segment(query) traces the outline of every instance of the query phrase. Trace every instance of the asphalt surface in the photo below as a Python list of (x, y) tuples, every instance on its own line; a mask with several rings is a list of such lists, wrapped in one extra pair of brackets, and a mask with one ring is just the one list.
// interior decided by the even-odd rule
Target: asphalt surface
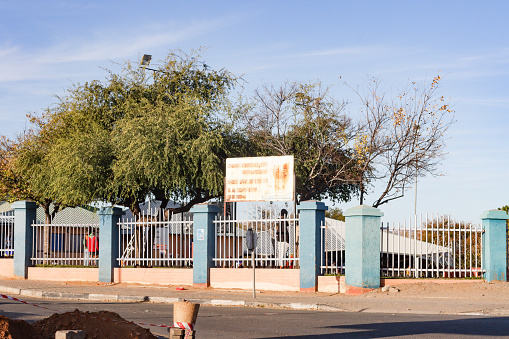
[[(250, 307), (233, 307), (201, 306), (199, 312), (196, 328), (197, 338), (300, 338), (430, 338), (499, 338), (506, 337), (509, 332), (509, 317), (470, 316), (460, 315), (428, 315), (377, 313), (329, 312), (308, 310), (270, 309)], [(146, 323), (169, 325), (173, 315), (173, 306), (168, 304), (144, 302), (105, 302), (47, 299), (24, 297), (29, 302), (35, 303), (42, 307), (33, 307), (10, 300), (4, 302), (0, 301), (0, 314), (13, 319), (23, 319), (29, 323), (46, 318), (55, 313), (69, 312), (77, 308), (83, 312), (111, 311), (118, 314), (125, 319), (136, 323), (148, 329), (159, 338), (168, 338), (167, 327), (142, 325)]]
[[(491, 292), (442, 294), (435, 293), (432, 286), (416, 293), (405, 293), (403, 287), (401, 294), (396, 288), (386, 291), (378, 290), (359, 296), (348, 296), (341, 294), (286, 292), (257, 292), (254, 299), (252, 291), (207, 289), (199, 289), (187, 286), (167, 286), (124, 284), (111, 284), (91, 282), (63, 282), (28, 280), (6, 280), (0, 280), (0, 292), (7, 297), (19, 298), (29, 297), (71, 300), (110, 301), (122, 302), (135, 301), (143, 301), (159, 303), (172, 303), (185, 300), (203, 305), (218, 306), (235, 306), (291, 309), (296, 310), (308, 310), (344, 312), (399, 313), (432, 314), (509, 316), (509, 296), (505, 293), (497, 293), (497, 286), (481, 285), (486, 283), (478, 282), (479, 289), (487, 286), (491, 287)], [(501, 282), (500, 288), (506, 289), (509, 285)]]

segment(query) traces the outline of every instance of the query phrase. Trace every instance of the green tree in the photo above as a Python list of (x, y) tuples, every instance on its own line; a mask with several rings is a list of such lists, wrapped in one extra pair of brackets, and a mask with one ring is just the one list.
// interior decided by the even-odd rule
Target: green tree
[[(509, 213), (509, 205), (506, 205), (500, 208), (497, 209), (502, 210), (505, 211), (508, 215)], [(509, 234), (509, 219), (507, 220), (506, 221), (508, 229), (508, 236)]]
[(40, 116), (31, 118), (37, 128), (29, 143), (24, 143), (17, 162), (17, 167), (30, 187), (43, 187), (45, 196), (62, 205), (73, 206), (98, 201), (107, 201), (129, 207), (136, 216), (140, 213), (139, 205), (149, 195), (166, 203), (170, 198), (182, 204), (174, 212), (186, 211), (193, 205), (222, 195), (225, 159), (230, 156), (237, 156), (249, 149), (242, 134), (236, 132), (229, 115), (234, 115), (237, 108), (228, 98), (238, 78), (226, 70), (214, 71), (201, 61), (198, 53), (187, 54), (180, 52), (171, 52), (156, 72), (150, 72), (136, 64), (126, 63), (118, 75), (110, 71), (105, 82), (93, 81), (72, 86), (57, 104), (48, 109)]
[(325, 215), (328, 219), (329, 218), (341, 221), (345, 221), (345, 217), (343, 214), (343, 213), (342, 209), (338, 208), (332, 208), (326, 211), (325, 210)]
[(29, 130), (13, 139), (9, 139), (4, 136), (0, 136), (0, 199), (12, 202), (19, 200), (31, 200), (43, 207), (46, 217), (46, 223), (50, 223), (52, 218), (59, 210), (62, 207), (60, 203), (52, 199), (47, 190), (48, 181), (49, 177), (41, 172), (41, 168), (48, 167), (44, 160), (47, 149), (47, 143), (44, 138), (38, 135), (33, 130)]

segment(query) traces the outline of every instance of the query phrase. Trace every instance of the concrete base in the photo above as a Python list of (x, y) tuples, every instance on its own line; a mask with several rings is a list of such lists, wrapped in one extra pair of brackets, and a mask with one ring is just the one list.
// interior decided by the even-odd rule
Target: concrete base
[(300, 288), (300, 292), (308, 293), (312, 293), (317, 292), (317, 285), (316, 287), (304, 288)]
[(365, 288), (353, 286), (350, 286), (346, 285), (346, 289), (345, 294), (348, 295), (361, 295), (363, 294), (371, 291), (375, 289), (371, 288)]
[(208, 283), (193, 283), (193, 287), (198, 288), (207, 288), (211, 285)]
[(345, 276), (318, 276), (318, 292), (331, 293), (345, 293), (346, 289), (345, 282)]

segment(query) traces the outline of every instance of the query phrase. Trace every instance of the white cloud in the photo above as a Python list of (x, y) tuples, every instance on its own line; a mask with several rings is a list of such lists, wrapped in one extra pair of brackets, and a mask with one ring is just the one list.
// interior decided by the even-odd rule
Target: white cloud
[[(64, 67), (64, 64), (93, 62), (107, 60), (116, 60), (133, 57), (140, 53), (154, 49), (168, 46), (168, 50), (173, 46), (186, 40), (222, 27), (232, 22), (227, 20), (212, 20), (212, 21), (190, 24), (183, 29), (174, 29), (170, 27), (160, 28), (156, 30), (152, 27), (137, 35), (121, 34), (117, 31), (103, 32), (92, 38), (77, 38), (72, 40), (64, 41), (40, 50), (32, 51), (25, 50), (18, 46), (8, 47), (0, 50), (0, 55), (4, 61), (0, 66), (0, 82), (7, 82), (59, 77), (54, 67)], [(81, 66), (76, 66), (74, 71), (79, 71)]]
[(384, 53), (384, 54), (392, 50), (386, 47), (380, 46), (371, 45), (369, 46), (354, 46), (328, 49), (324, 50), (318, 50), (306, 52), (302, 52), (291, 54), (287, 54), (278, 56), (277, 58), (305, 58), (337, 56), (350, 56), (371, 57), (372, 55)]

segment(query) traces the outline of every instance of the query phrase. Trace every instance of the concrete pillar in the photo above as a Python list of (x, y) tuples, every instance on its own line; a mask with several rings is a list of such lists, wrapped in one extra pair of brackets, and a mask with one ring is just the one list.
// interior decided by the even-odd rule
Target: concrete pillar
[(482, 257), (483, 261), (482, 265), (485, 271), (484, 278), (489, 282), (494, 280), (505, 281), (507, 280), (506, 272), (507, 268), (506, 256), (507, 254), (506, 221), (509, 217), (505, 211), (497, 210), (490, 210), (482, 213), (481, 217), (482, 221), (482, 226), (484, 233), (482, 239)]
[(325, 212), (327, 208), (323, 202), (315, 201), (302, 201), (298, 207), (299, 213), (299, 223), (300, 233), (299, 250), (300, 272), (300, 292), (316, 292), (318, 288), (318, 276), (320, 272), (320, 253), (321, 247), (320, 228), (325, 219)]
[(19, 277), (28, 278), (28, 267), (32, 266), (30, 258), (32, 253), (33, 229), (31, 225), (35, 221), (37, 205), (35, 202), (27, 201), (16, 201), (11, 206), (14, 210), (15, 219), (14, 224), (14, 275)]
[(98, 214), (100, 219), (99, 224), (99, 277), (99, 281), (110, 283), (114, 281), (114, 267), (118, 267), (119, 265), (118, 261), (116, 260), (119, 253), (119, 230), (118, 223), (121, 217), (124, 213), (119, 207), (106, 207), (99, 209)]
[(380, 287), (380, 229), (382, 212), (378, 209), (365, 205), (361, 205), (350, 209), (345, 212), (345, 274), (346, 294), (355, 295), (367, 292)]
[(216, 238), (215, 234), (215, 230), (213, 222), (217, 214), (221, 211), (216, 205), (200, 204), (192, 207), (190, 211), (193, 215), (193, 285), (197, 287), (206, 287), (210, 286), (210, 269), (213, 265), (213, 260), (215, 249)]

